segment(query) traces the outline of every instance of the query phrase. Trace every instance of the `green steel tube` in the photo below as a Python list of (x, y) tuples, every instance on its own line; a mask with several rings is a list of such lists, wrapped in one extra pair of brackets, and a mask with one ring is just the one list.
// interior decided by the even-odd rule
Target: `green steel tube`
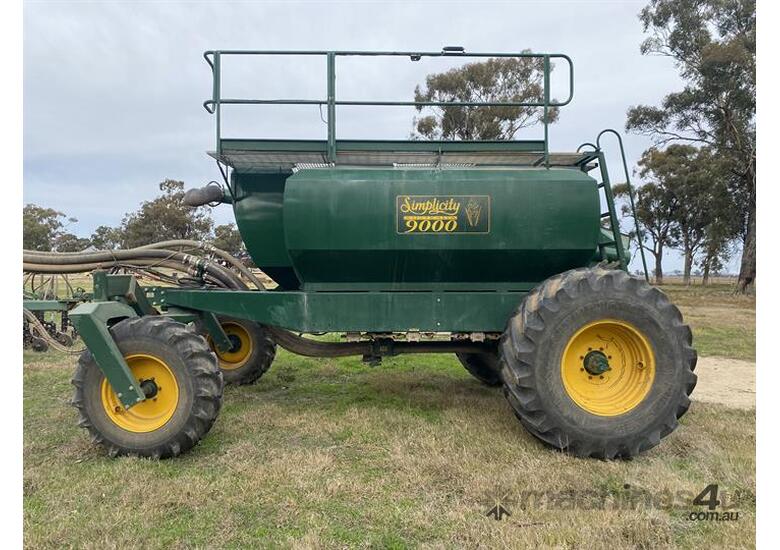
[(216, 151), (218, 159), (221, 154), (221, 102), (220, 98), (221, 92), (221, 64), (219, 51), (214, 54), (214, 60), (212, 69), (213, 75), (213, 99), (215, 103), (214, 109), (216, 118)]
[(336, 163), (336, 150), (335, 107), (335, 55), (332, 53), (327, 53), (327, 111), (328, 115), (327, 120), (327, 157), (329, 162)]
[[(544, 101), (538, 102), (485, 101), (479, 102), (451, 101), (396, 101), (382, 100), (378, 101), (356, 100), (336, 100), (332, 103), (337, 106), (452, 106), (461, 107), (476, 106), (489, 107), (493, 106), (514, 107), (545, 107)], [(221, 98), (219, 104), (246, 105), (330, 105), (330, 100), (308, 99), (257, 99)], [(204, 104), (210, 106), (217, 104), (214, 100), (207, 100)], [(553, 107), (558, 106), (550, 101), (547, 105)]]
[(550, 60), (549, 56), (545, 56), (544, 59), (544, 134), (544, 144), (545, 152), (544, 150), (545, 167), (549, 169), (550, 165), (549, 160), (549, 130), (548, 115), (550, 99)]
[[(571, 58), (563, 54), (505, 53), (467, 53), (461, 49), (454, 53), (445, 49), (438, 52), (369, 51), (329, 51), (307, 50), (296, 51), (284, 50), (280, 51), (262, 50), (209, 50), (202, 54), (212, 70), (213, 86), (212, 99), (202, 103), (205, 109), (216, 116), (216, 158), (220, 158), (222, 150), (221, 133), (221, 104), (238, 105), (274, 104), (281, 105), (327, 105), (328, 118), (327, 123), (327, 160), (334, 165), (337, 158), (336, 125), (336, 105), (365, 106), (388, 106), (489, 107), (493, 106), (516, 107), (544, 107), (544, 166), (550, 168), (549, 153), (549, 124), (548, 119), (550, 107), (561, 107), (571, 102), (574, 94), (574, 68)], [(337, 56), (404, 56), (416, 61), (421, 57), (444, 57), (453, 56), (478, 58), (542, 58), (544, 65), (544, 100), (540, 102), (445, 102), (388, 101), (336, 100), (335, 69), (335, 60)], [(327, 99), (259, 99), (221, 98), (221, 55), (318, 56), (327, 56)], [(550, 62), (552, 58), (565, 60), (569, 68), (569, 94), (564, 102), (550, 101)]]
[(620, 232), (620, 228), (611, 187), (611, 184), (603, 152), (598, 150), (599, 165), (602, 177), (602, 182), (609, 212), (611, 226), (615, 243), (615, 247), (622, 269), (627, 270), (628, 264)]
[(635, 224), (635, 228), (646, 281), (649, 282), (649, 277), (644, 249), (643, 238), (636, 213), (635, 203), (633, 189), (631, 183), (622, 139), (619, 133), (613, 129), (606, 129), (599, 133), (596, 142), (599, 149), (601, 136), (607, 133), (614, 134), (617, 138), (619, 145), (630, 202), (631, 209)]
[[(292, 51), (248, 50), (210, 50), (203, 53), (211, 68), (216, 81), (219, 77), (219, 59), (221, 55), (318, 56), (327, 56), (329, 65), (329, 86), (331, 73), (335, 81), (335, 71), (330, 71), (331, 58), (335, 68), (335, 56), (353, 56), (376, 57), (380, 56), (423, 57), (452, 57), (453, 53), (441, 52), (408, 52), (386, 51), (316, 51), (312, 50)], [(569, 94), (564, 102), (547, 102), (549, 107), (561, 107), (571, 103), (574, 93), (574, 65), (570, 57), (564, 54), (556, 53), (549, 54), (527, 53), (460, 53), (456, 55), (460, 57), (483, 58), (493, 57), (502, 58), (542, 58), (548, 63), (550, 59), (563, 59), (568, 65)], [(542, 107), (545, 103), (487, 102), (479, 103), (459, 102), (455, 103), (429, 102), (359, 101), (333, 101), (334, 105), (410, 106), (449, 106), (533, 106)], [(213, 114), (217, 102), (227, 104), (326, 104), (330, 105), (330, 100), (268, 100), (218, 99), (219, 95), (215, 93), (211, 101), (204, 102), (204, 107)], [(219, 84), (215, 81), (214, 85), (218, 92)], [(208, 57), (213, 56), (213, 63)]]

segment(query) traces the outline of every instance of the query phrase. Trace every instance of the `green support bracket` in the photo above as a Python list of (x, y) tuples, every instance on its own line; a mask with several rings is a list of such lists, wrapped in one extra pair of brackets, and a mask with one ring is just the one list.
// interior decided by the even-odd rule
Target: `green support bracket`
[(200, 318), (209, 334), (217, 349), (222, 352), (229, 352), (233, 347), (232, 343), (219, 322), (217, 318), (213, 313), (202, 311), (200, 314)]
[(146, 292), (132, 275), (109, 275), (104, 271), (97, 271), (93, 273), (94, 301), (109, 301), (121, 298), (134, 309), (139, 316), (146, 315), (156, 315), (158, 313), (146, 296)]
[(201, 318), (199, 312), (194, 311), (183, 308), (173, 307), (168, 307), (163, 314), (166, 317), (171, 318), (181, 323), (186, 324), (197, 321)]
[(136, 310), (128, 305), (123, 303), (112, 301), (82, 303), (69, 314), (81, 337), (94, 357), (97, 364), (106, 377), (117, 396), (126, 409), (145, 400), (145, 395), (138, 382), (132, 374), (122, 354), (109, 331), (108, 325), (109, 321), (133, 317), (137, 317)]

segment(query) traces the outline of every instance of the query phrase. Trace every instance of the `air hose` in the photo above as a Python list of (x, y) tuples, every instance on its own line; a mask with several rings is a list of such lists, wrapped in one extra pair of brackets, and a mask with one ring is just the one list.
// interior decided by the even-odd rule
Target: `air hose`
[(202, 271), (220, 283), (224, 287), (237, 290), (244, 290), (248, 288), (238, 275), (218, 264), (217, 262), (181, 252), (171, 250), (139, 249), (69, 253), (49, 253), (24, 250), (23, 255), (23, 268), (26, 272), (49, 273), (71, 273), (84, 272), (125, 264), (148, 266), (160, 266), (176, 268), (187, 267)]
[(151, 249), (185, 247), (193, 249), (199, 249), (218, 256), (232, 266), (255, 285), (257, 289), (264, 290), (264, 285), (243, 263), (227, 252), (207, 243), (190, 240), (170, 240), (139, 247), (136, 249)]

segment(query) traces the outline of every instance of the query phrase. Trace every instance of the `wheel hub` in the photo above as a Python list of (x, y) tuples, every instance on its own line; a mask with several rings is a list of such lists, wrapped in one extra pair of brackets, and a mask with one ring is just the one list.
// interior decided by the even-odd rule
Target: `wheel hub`
[(238, 352), (241, 348), (242, 344), (241, 339), (238, 335), (234, 334), (229, 334), (227, 339), (231, 342), (231, 346), (228, 353), (234, 353)]
[(601, 351), (592, 350), (586, 354), (583, 360), (583, 364), (585, 371), (592, 375), (600, 375), (610, 370), (611, 370), (607, 356)]
[(158, 391), (158, 387), (153, 377), (150, 379), (140, 381), (140, 386), (147, 400), (156, 396)]
[(231, 345), (230, 349), (226, 351), (222, 351), (216, 348), (210, 336), (208, 338), (208, 342), (211, 348), (216, 354), (219, 360), (219, 365), (222, 370), (230, 370), (240, 368), (247, 364), (251, 357), (253, 349), (253, 345), (252, 338), (249, 331), (240, 323), (232, 321), (222, 321), (221, 325)]

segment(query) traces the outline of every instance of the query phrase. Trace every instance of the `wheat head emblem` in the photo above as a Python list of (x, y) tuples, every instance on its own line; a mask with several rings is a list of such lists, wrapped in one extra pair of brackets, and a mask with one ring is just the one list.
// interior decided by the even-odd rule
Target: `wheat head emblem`
[(466, 206), (466, 213), (468, 222), (471, 227), (476, 227), (479, 222), (480, 217), (481, 213), (481, 204), (474, 200), (470, 199)]

